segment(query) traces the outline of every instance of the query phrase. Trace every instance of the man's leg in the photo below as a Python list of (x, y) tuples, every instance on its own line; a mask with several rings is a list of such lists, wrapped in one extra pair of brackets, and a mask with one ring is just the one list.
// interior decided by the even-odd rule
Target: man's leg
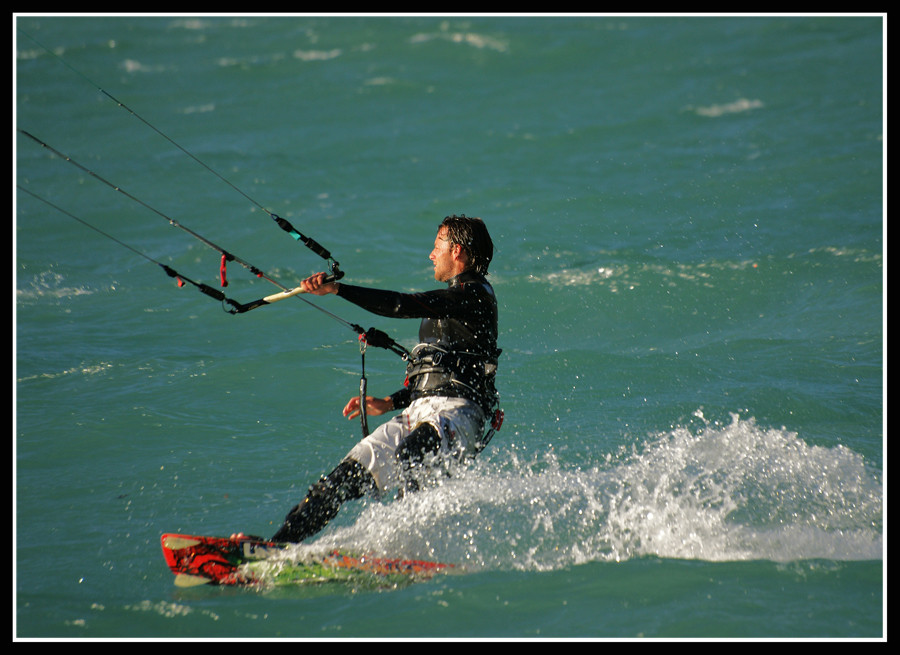
[(367, 469), (353, 459), (345, 459), (329, 474), (311, 486), (305, 499), (288, 513), (282, 527), (271, 539), (276, 542), (300, 542), (322, 530), (337, 514), (341, 505), (347, 501), (359, 498), (368, 492), (376, 490), (374, 479)]
[(397, 450), (397, 457), (400, 464), (401, 486), (400, 493), (418, 491), (420, 487), (420, 480), (423, 472), (423, 464), (426, 457), (440, 454), (442, 440), (440, 435), (434, 426), (429, 423), (422, 423), (417, 427), (402, 441)]

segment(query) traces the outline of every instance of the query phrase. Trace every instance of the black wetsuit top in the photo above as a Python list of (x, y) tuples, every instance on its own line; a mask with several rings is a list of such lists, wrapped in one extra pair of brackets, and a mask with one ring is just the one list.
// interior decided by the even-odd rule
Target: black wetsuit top
[(497, 347), (498, 318), (496, 298), (492, 287), (482, 275), (468, 270), (449, 280), (447, 288), (417, 293), (404, 293), (360, 287), (341, 283), (338, 292), (339, 296), (375, 314), (393, 318), (421, 318), (418, 346), (413, 350), (407, 368), (407, 386), (391, 395), (395, 408), (402, 408), (419, 398), (429, 396), (462, 397), (478, 403), (487, 415), (496, 402), (494, 379), (500, 351)]

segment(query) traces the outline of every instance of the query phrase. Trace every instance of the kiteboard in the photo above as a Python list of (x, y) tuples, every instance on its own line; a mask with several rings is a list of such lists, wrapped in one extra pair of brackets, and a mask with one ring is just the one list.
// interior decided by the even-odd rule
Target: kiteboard
[(168, 566), (175, 575), (175, 586), (190, 587), (201, 585), (218, 585), (239, 586), (269, 584), (311, 584), (331, 582), (389, 585), (428, 579), (439, 573), (453, 569), (455, 565), (423, 560), (394, 558), (346, 553), (339, 550), (316, 551), (293, 544), (277, 543), (253, 537), (227, 538), (166, 533), (161, 536), (162, 550)]

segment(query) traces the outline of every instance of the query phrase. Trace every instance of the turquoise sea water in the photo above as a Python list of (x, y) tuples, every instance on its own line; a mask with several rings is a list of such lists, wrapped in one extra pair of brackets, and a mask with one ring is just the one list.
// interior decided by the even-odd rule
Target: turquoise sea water
[[(464, 572), (393, 590), (307, 587), (249, 590), (174, 587), (158, 546), (162, 532), (271, 535), (311, 482), (334, 466), (360, 436), (339, 410), (358, 389), (361, 358), (354, 331), (296, 299), (234, 317), (188, 285), (181, 289), (155, 265), (21, 190), (15, 190), (14, 635), (19, 638), (523, 638), (881, 638), (886, 636), (885, 524), (884, 17), (21, 17), (15, 20), (16, 124), (164, 215), (156, 214), (19, 133), (14, 139), (16, 184), (194, 280), (218, 287), (219, 254), (165, 220), (170, 217), (291, 286), (324, 262), (283, 233), (246, 194), (331, 250), (352, 283), (404, 290), (432, 288), (429, 254), (436, 226), (449, 212), (482, 216), (497, 244), (491, 276), (500, 302), (501, 392), (507, 421), (475, 466), (442, 485), (399, 502), (353, 502), (314, 542), (457, 563)], [(312, 302), (350, 322), (383, 330), (408, 347), (415, 343), (415, 323), (380, 319), (330, 296)], [(365, 359), (370, 392), (388, 394), (402, 383), (403, 363), (388, 351), (369, 349)], [(227, 295), (246, 302), (279, 290), (231, 263)], [(227, 185), (141, 121), (148, 122), (229, 180)]]

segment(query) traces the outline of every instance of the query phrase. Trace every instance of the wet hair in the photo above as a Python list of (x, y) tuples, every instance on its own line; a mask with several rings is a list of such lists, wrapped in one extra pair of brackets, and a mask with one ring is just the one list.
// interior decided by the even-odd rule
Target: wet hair
[(447, 237), (451, 245), (459, 244), (469, 259), (469, 268), (482, 275), (488, 275), (488, 268), (493, 256), (493, 242), (482, 219), (477, 217), (467, 217), (463, 214), (458, 216), (454, 214), (444, 218), (439, 227), (447, 229)]

